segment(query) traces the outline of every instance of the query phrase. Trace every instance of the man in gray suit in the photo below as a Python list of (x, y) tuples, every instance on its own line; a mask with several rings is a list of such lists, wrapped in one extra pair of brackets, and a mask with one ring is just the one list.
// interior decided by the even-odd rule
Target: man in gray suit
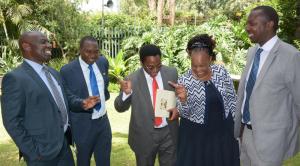
[(132, 109), (129, 132), (128, 142), (131, 148), (135, 153), (137, 166), (154, 166), (156, 155), (158, 154), (159, 162), (161, 166), (174, 166), (176, 162), (176, 149), (177, 143), (178, 121), (178, 112), (176, 108), (170, 110), (170, 118), (154, 118), (154, 107), (156, 100), (156, 90), (159, 89), (174, 91), (174, 88), (169, 85), (167, 81), (177, 82), (177, 72), (175, 68), (167, 67), (161, 64), (161, 51), (157, 46), (150, 44), (143, 46), (140, 50), (140, 60), (142, 67), (128, 76), (126, 81), (120, 80), (121, 88), (120, 95), (115, 100), (115, 107), (118, 112), (123, 112), (129, 109), (130, 105)]
[(245, 69), (241, 77), (238, 92), (238, 100), (235, 127), (235, 136), (240, 137), (241, 147), (241, 160), (243, 166), (280, 166), (284, 160), (292, 156), (298, 152), (299, 119), (300, 111), (300, 52), (295, 48), (279, 39), (276, 34), (278, 27), (278, 16), (276, 12), (272, 7), (266, 6), (258, 6), (252, 10), (248, 18), (246, 29), (252, 42), (257, 44), (249, 49), (247, 56), (247, 61)]
[(16, 144), (23, 156), (28, 166), (74, 166), (74, 160), (69, 146), (67, 140), (68, 126), (69, 128), (68, 117), (68, 107), (61, 80), (59, 73), (53, 69), (44, 64), (51, 59), (51, 46), (46, 36), (39, 32), (24, 32), (19, 39), (19, 46), (23, 55), (24, 59), (23, 63), (18, 67), (4, 76), (2, 84), (2, 96), (1, 101), (3, 122), (7, 131)]

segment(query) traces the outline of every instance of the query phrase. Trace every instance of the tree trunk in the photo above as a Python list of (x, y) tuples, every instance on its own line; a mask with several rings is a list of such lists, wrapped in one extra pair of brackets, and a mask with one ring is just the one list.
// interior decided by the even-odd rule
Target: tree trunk
[(164, 7), (164, 0), (158, 0), (157, 5), (157, 22), (158, 26), (161, 26), (162, 24), (163, 15)]
[(298, 27), (296, 27), (295, 36), (297, 40), (300, 40), (300, 3), (298, 0), (297, 2), (296, 11), (297, 18), (297, 22), (296, 26)]
[(5, 20), (2, 24), (5, 34), (7, 40), (8, 42), (9, 38), (6, 26), (5, 22)]
[(156, 0), (148, 0), (148, 4), (150, 12), (151, 15), (155, 15), (156, 11)]
[(0, 13), (3, 18), (3, 23), (2, 24), (5, 34), (7, 40), (8, 42), (9, 38), (6, 25), (5, 22), (6, 21), (4, 16), (1, 10), (1, 13)]
[(175, 7), (176, 5), (175, 0), (168, 0), (169, 2), (169, 23), (172, 27), (174, 25), (175, 19)]

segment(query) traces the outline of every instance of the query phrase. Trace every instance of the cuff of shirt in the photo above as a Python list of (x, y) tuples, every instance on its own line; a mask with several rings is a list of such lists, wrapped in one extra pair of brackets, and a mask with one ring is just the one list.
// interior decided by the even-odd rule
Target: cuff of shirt
[(131, 96), (132, 92), (132, 91), (128, 94), (127, 94), (124, 92), (123, 91), (122, 97), (122, 101), (124, 101), (129, 97)]

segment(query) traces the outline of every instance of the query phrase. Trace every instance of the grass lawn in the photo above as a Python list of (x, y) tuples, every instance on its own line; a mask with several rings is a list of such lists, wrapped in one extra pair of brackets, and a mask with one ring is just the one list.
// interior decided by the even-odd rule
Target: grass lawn
[[(112, 144), (111, 161), (112, 166), (135, 166), (135, 159), (134, 154), (131, 150), (127, 143), (128, 131), (129, 121), (130, 115), (130, 111), (125, 112), (123, 113), (119, 113), (114, 109), (113, 104), (115, 98), (117, 94), (111, 94), (111, 99), (107, 103), (108, 116), (110, 121), (113, 134)], [(2, 116), (0, 119), (0, 166), (21, 166), (26, 165), (22, 159), (19, 163), (18, 156), (18, 152), (17, 148), (4, 129), (2, 121)], [(95, 165), (94, 160), (92, 160), (93, 165)]]
[[(117, 94), (111, 94), (111, 99), (107, 103), (108, 116), (111, 124), (113, 135), (112, 143), (111, 164), (113, 166), (135, 166), (135, 158), (133, 153), (129, 147), (127, 143), (128, 129), (130, 115), (130, 111), (123, 113), (119, 113), (114, 110), (113, 103), (115, 98)], [(0, 166), (25, 166), (25, 163), (22, 159), (19, 163), (18, 156), (18, 151), (15, 145), (7, 134), (2, 124), (2, 116), (0, 119)], [(297, 156), (285, 162), (284, 166), (300, 166), (300, 153)], [(92, 159), (92, 166), (96, 165)]]

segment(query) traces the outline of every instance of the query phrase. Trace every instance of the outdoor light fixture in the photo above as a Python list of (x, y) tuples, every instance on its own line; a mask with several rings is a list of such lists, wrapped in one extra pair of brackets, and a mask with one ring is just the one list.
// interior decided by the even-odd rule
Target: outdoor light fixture
[(111, 8), (113, 5), (113, 1), (112, 0), (108, 0), (104, 5), (104, 0), (102, 0), (102, 10), (101, 25), (103, 29), (104, 27), (104, 6), (109, 7), (107, 8)]
[(108, 0), (105, 6), (109, 8), (113, 6), (113, 1), (112, 0)]

